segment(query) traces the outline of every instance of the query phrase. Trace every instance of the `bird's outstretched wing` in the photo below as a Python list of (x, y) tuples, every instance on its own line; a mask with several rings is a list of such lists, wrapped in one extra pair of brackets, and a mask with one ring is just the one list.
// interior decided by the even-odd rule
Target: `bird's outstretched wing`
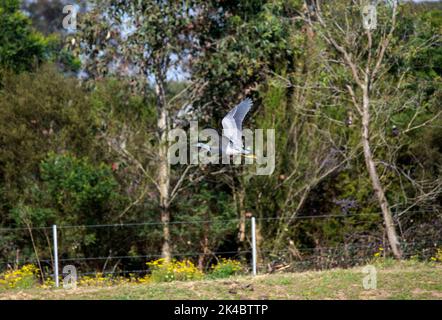
[(247, 98), (242, 101), (236, 106), (224, 117), (222, 121), (223, 131), (223, 135), (229, 139), (236, 147), (242, 148), (242, 123), (246, 115), (249, 111), (253, 103), (250, 98)]

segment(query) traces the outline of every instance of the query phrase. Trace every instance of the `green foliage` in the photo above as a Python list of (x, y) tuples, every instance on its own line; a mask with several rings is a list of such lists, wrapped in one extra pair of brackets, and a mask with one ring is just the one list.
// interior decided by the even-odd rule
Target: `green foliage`
[(26, 205), (22, 202), (15, 207), (11, 209), (11, 216), (15, 221), (17, 225), (26, 225), (30, 227), (45, 227), (55, 220), (56, 215), (53, 209), (49, 208), (43, 208)]
[(240, 272), (244, 269), (240, 261), (229, 259), (223, 258), (216, 264), (212, 265), (211, 270), (209, 277), (214, 279), (225, 278), (240, 274)]
[(16, 0), (4, 0), (0, 2), (0, 30), (2, 30), (0, 37), (0, 66), (9, 69), (19, 72), (32, 69), (40, 63), (51, 59), (57, 41), (57, 37), (52, 36), (46, 37), (39, 33), (33, 30), (29, 18), (24, 15), (20, 10), (20, 1)]
[[(190, 190), (180, 197), (180, 202), (173, 208), (179, 213), (178, 218), (181, 221), (193, 222), (193, 223), (181, 225), (174, 225), (171, 230), (175, 237), (182, 240), (175, 244), (175, 248), (181, 252), (203, 252), (206, 250), (216, 251), (229, 239), (235, 237), (235, 233), (237, 229), (236, 212), (231, 196), (227, 193), (223, 191), (214, 192), (212, 188), (217, 188), (206, 183), (203, 183), (197, 188)], [(195, 239), (207, 239), (207, 242), (203, 241), (195, 241)]]
[(36, 286), (38, 282), (38, 274), (39, 270), (35, 265), (27, 264), (16, 270), (10, 270), (0, 274), (0, 288), (19, 289), (28, 289)]
[[(258, 220), (259, 246), (265, 260), (271, 256), (266, 253), (300, 248), (300, 259), (308, 257), (311, 247), (330, 257), (324, 248), (342, 245), (367, 245), (383, 241), (382, 217), (364, 215), (380, 211), (367, 174), (360, 143), (360, 118), (348, 93), (351, 74), (344, 64), (336, 63), (338, 54), (317, 33), (301, 18), (304, 1), (144, 1), (93, 1), (95, 7), (79, 16), (79, 32), (66, 35), (67, 46), (61, 51), (55, 35), (46, 37), (34, 31), (28, 18), (19, 11), (19, 1), (5, 0), (0, 3), (0, 220), (0, 226), (40, 227), (56, 223), (60, 225), (158, 221), (160, 210), (158, 189), (156, 185), (158, 160), (157, 95), (151, 81), (164, 82), (169, 127), (176, 126), (175, 111), (186, 103), (189, 95), (200, 119), (200, 126), (218, 127), (227, 110), (244, 96), (251, 96), (255, 102), (246, 127), (276, 130), (276, 169), (272, 176), (253, 176), (247, 167), (194, 166), (189, 171), (170, 205), (172, 252), (187, 254), (199, 253), (198, 268), (205, 269), (213, 263), (211, 251), (236, 251), (240, 245), (237, 218), (247, 212), (259, 218), (279, 218), (283, 220)], [(415, 210), (440, 210), (440, 180), (442, 164), (442, 137), (440, 112), (442, 55), (440, 41), (442, 20), (440, 10), (428, 10), (410, 3), (401, 7), (397, 28), (393, 35), (372, 94), (373, 121), (370, 130), (377, 165), (388, 199), (395, 211), (421, 198), (427, 190), (435, 189), (434, 195), (415, 206)], [(134, 258), (116, 263), (116, 268), (137, 268), (146, 262), (136, 256), (160, 252), (162, 242), (162, 226), (154, 224), (115, 229), (93, 228), (63, 229), (60, 244), (60, 254), (79, 257), (128, 255)], [(363, 70), (367, 55), (359, 6), (348, 6), (348, 1), (324, 1), (323, 11), (335, 23), (351, 23), (347, 30), (330, 29), (340, 39), (348, 31), (355, 41), (349, 48), (354, 58), (362, 61), (359, 67)], [(31, 233), (26, 230), (0, 235), (0, 257), (7, 260), (34, 258), (34, 249), (29, 238), (33, 235), (38, 253), (46, 260), (50, 259), (45, 228)], [(421, 239), (440, 240), (440, 220), (437, 214), (398, 217), (403, 238), (410, 242)], [(166, 267), (150, 266), (159, 282), (200, 276), (195, 266), (174, 262)], [(62, 74), (53, 66), (40, 64), (48, 60), (60, 61), (75, 71), (80, 70), (80, 60), (89, 80), (87, 84)], [(214, 266), (211, 277), (227, 277), (240, 271), (236, 262), (225, 260)], [(372, 33), (376, 45), (388, 23), (388, 6), (379, 8), (379, 28)], [(41, 3), (34, 6), (33, 21), (47, 34), (55, 27), (37, 19), (44, 14)], [(189, 85), (190, 81), (170, 81), (170, 73), (178, 70), (188, 73), (198, 88)], [(181, 165), (170, 168), (171, 190), (185, 169)], [(373, 254), (360, 249), (345, 249), (350, 257)], [(103, 262), (88, 262), (83, 266), (103, 269)], [(49, 12), (49, 23), (54, 23), (56, 9)], [(339, 217), (300, 219), (328, 214)], [(425, 191), (412, 181), (425, 182)], [(398, 128), (399, 134), (391, 134), (392, 124)], [(276, 255), (292, 262), (296, 257)], [(190, 275), (174, 269), (192, 270)]]
[(100, 148), (95, 148), (97, 144), (93, 138), (96, 131), (96, 126), (92, 111), (88, 104), (88, 96), (84, 90), (79, 87), (75, 79), (65, 78), (51, 66), (46, 66), (37, 71), (30, 73), (15, 74), (8, 72), (4, 73), (3, 80), (3, 88), (0, 92), (0, 139), (2, 147), (0, 151), (0, 177), (3, 187), (4, 197), (10, 200), (13, 206), (28, 184), (34, 185), (39, 173), (40, 162), (44, 159), (49, 151), (71, 150), (81, 156), (89, 154), (93, 155), (99, 153)]
[[(104, 214), (105, 210), (111, 207), (117, 196), (116, 190), (118, 185), (113, 176), (109, 165), (101, 164), (94, 166), (85, 158), (78, 159), (68, 154), (60, 155), (50, 153), (47, 159), (41, 163), (41, 178), (45, 187), (55, 206), (61, 214), (71, 214), (77, 218), (87, 212), (85, 219), (89, 221), (102, 218), (92, 211), (100, 211), (100, 214)], [(76, 223), (81, 222), (76, 219)]]
[[(81, 16), (79, 20), (78, 32), (75, 36), (76, 42), (73, 46), (69, 43), (68, 45), (77, 56), (84, 55), (83, 66), (90, 77), (99, 78), (104, 75), (122, 76), (113, 67), (123, 61), (127, 64), (132, 64), (136, 67), (131, 72), (136, 81), (140, 91), (144, 91), (147, 86), (145, 77), (151, 75), (164, 77), (169, 70), (181, 62), (180, 58), (185, 54), (191, 42), (188, 26), (191, 22), (192, 11), (200, 1), (173, 2), (165, 2), (156, 0), (140, 2), (107, 0), (105, 1), (92, 1), (92, 8), (88, 13)], [(128, 31), (125, 35), (120, 31), (124, 29)], [(128, 75), (123, 72), (124, 77)]]
[[(216, 106), (220, 108), (225, 105), (231, 105), (237, 102), (238, 96), (234, 93), (249, 90), (252, 85), (261, 82), (266, 76), (267, 72), (275, 70), (278, 66), (285, 65), (286, 61), (292, 62), (294, 49), (291, 45), (293, 27), (289, 22), (290, 17), (295, 16), (298, 6), (295, 2), (275, 1), (257, 1), (252, 4), (243, 4), (233, 5), (212, 0), (208, 6), (214, 6), (207, 11), (211, 13), (218, 12), (216, 16), (208, 15), (204, 29), (205, 33), (201, 37), (201, 46), (198, 53), (198, 58), (192, 65), (192, 73), (193, 77), (208, 81), (205, 97), (217, 96)], [(227, 109), (221, 109), (222, 113)], [(203, 97), (202, 103), (206, 102)], [(219, 111), (214, 109), (215, 114)]]
[(186, 260), (178, 261), (177, 260), (167, 261), (163, 259), (160, 259), (146, 263), (146, 264), (150, 269), (151, 273), (150, 278), (153, 282), (163, 282), (180, 281), (197, 280), (203, 278), (203, 273), (199, 270), (196, 267), (190, 260)]

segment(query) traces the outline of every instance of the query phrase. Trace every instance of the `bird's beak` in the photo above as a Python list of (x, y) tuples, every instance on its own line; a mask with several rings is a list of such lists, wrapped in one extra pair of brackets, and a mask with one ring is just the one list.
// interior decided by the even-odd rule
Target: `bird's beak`
[(252, 154), (244, 154), (242, 155), (246, 158), (257, 159), (256, 155)]

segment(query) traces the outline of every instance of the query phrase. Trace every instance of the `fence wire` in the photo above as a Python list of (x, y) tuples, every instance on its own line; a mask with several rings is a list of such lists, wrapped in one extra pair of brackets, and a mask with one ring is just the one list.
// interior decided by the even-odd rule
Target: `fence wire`
[[(83, 225), (57, 225), (58, 229), (100, 228), (113, 228), (132, 227), (152, 225), (157, 226), (166, 224), (169, 225), (179, 225), (198, 224), (209, 223), (214, 224), (232, 222), (239, 222), (243, 219), (237, 218), (230, 219), (210, 220), (173, 221), (166, 223), (159, 221), (136, 222), (132, 223), (97, 224)], [(352, 213), (340, 214), (318, 215), (311, 215), (288, 217), (257, 217), (256, 221), (270, 221), (274, 220), (285, 221), (291, 221), (307, 219), (317, 219), (336, 218), (359, 217), (369, 216), (378, 217), (382, 217), (382, 213), (378, 212), (372, 212), (370, 213)], [(52, 226), (44, 226), (40, 227), (20, 227), (0, 228), (0, 232), (17, 231), (42, 230), (52, 230)], [(436, 211), (406, 211), (401, 216), (412, 214), (441, 214)]]
[[(381, 241), (371, 243), (351, 243), (342, 245), (323, 247), (319, 246), (313, 247), (298, 246), (294, 248), (299, 255), (294, 254), (294, 250), (285, 249), (281, 250), (262, 249), (258, 251), (258, 255), (265, 258), (266, 263), (258, 264), (258, 270), (272, 272), (277, 269), (278, 263), (298, 270), (321, 267), (331, 267), (346, 263), (356, 265), (362, 261), (366, 262), (373, 258), (373, 252), (379, 252), (379, 248), (385, 246)], [(112, 271), (104, 270), (109, 261), (117, 261), (117, 266), (121, 260), (145, 260), (141, 264), (145, 265), (146, 260), (159, 258), (163, 255), (156, 253), (149, 253), (141, 255), (122, 255), (63, 257), (58, 260), (60, 264), (72, 264), (81, 265), (81, 268), (87, 268), (87, 262), (106, 261), (101, 271), (94, 270), (78, 273), (79, 276), (86, 275), (94, 275), (98, 273), (105, 275), (116, 275), (138, 274), (150, 272), (147, 267), (130, 270), (125, 270), (126, 265), (117, 270), (115, 265)], [(374, 213), (356, 213), (284, 217), (267, 217), (255, 218), (259, 222), (272, 221), (291, 221), (307, 219), (322, 219), (358, 217), (383, 217), (380, 212)], [(144, 226), (160, 226), (165, 223), (158, 221), (109, 224), (69, 225), (56, 226), (60, 231), (67, 230), (107, 228), (111, 229), (128, 228)], [(226, 251), (200, 252), (196, 251), (171, 253), (173, 258), (186, 257), (198, 257), (203, 256), (211, 259), (223, 256), (236, 257), (250, 257), (252, 250), (232, 250)], [(404, 257), (410, 257), (417, 254), (421, 254), (433, 250), (442, 244), (436, 241), (425, 240), (423, 241), (405, 242), (401, 243), (404, 253)], [(13, 261), (4, 260), (0, 262), (0, 266), (11, 267), (26, 263), (40, 263), (49, 271), (53, 266), (53, 257), (49, 259), (17, 259)], [(212, 224), (219, 224), (244, 221), (238, 218), (233, 219), (176, 221), (168, 222), (170, 226)], [(19, 228), (0, 228), (0, 232), (28, 231), (50, 231), (52, 227), (44, 227)], [(431, 211), (407, 211), (405, 215), (419, 214), (439, 214), (439, 212)], [(138, 236), (130, 235), (127, 239)], [(52, 272), (46, 272), (50, 277)], [(404, 218), (405, 214), (397, 218)], [(249, 218), (245, 222), (250, 223)], [(52, 252), (50, 246), (48, 252)]]

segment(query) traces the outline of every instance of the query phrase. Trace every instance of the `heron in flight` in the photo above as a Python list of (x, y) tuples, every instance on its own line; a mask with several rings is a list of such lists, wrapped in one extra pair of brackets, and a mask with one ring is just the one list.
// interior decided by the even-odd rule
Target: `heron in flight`
[(196, 146), (205, 149), (211, 153), (220, 152), (221, 156), (228, 156), (241, 155), (250, 158), (256, 158), (249, 149), (243, 147), (242, 134), (242, 124), (253, 103), (250, 98), (246, 98), (237, 105), (231, 110), (227, 114), (222, 121), (223, 130), (221, 140), (220, 147), (213, 147), (203, 143), (197, 143)]

